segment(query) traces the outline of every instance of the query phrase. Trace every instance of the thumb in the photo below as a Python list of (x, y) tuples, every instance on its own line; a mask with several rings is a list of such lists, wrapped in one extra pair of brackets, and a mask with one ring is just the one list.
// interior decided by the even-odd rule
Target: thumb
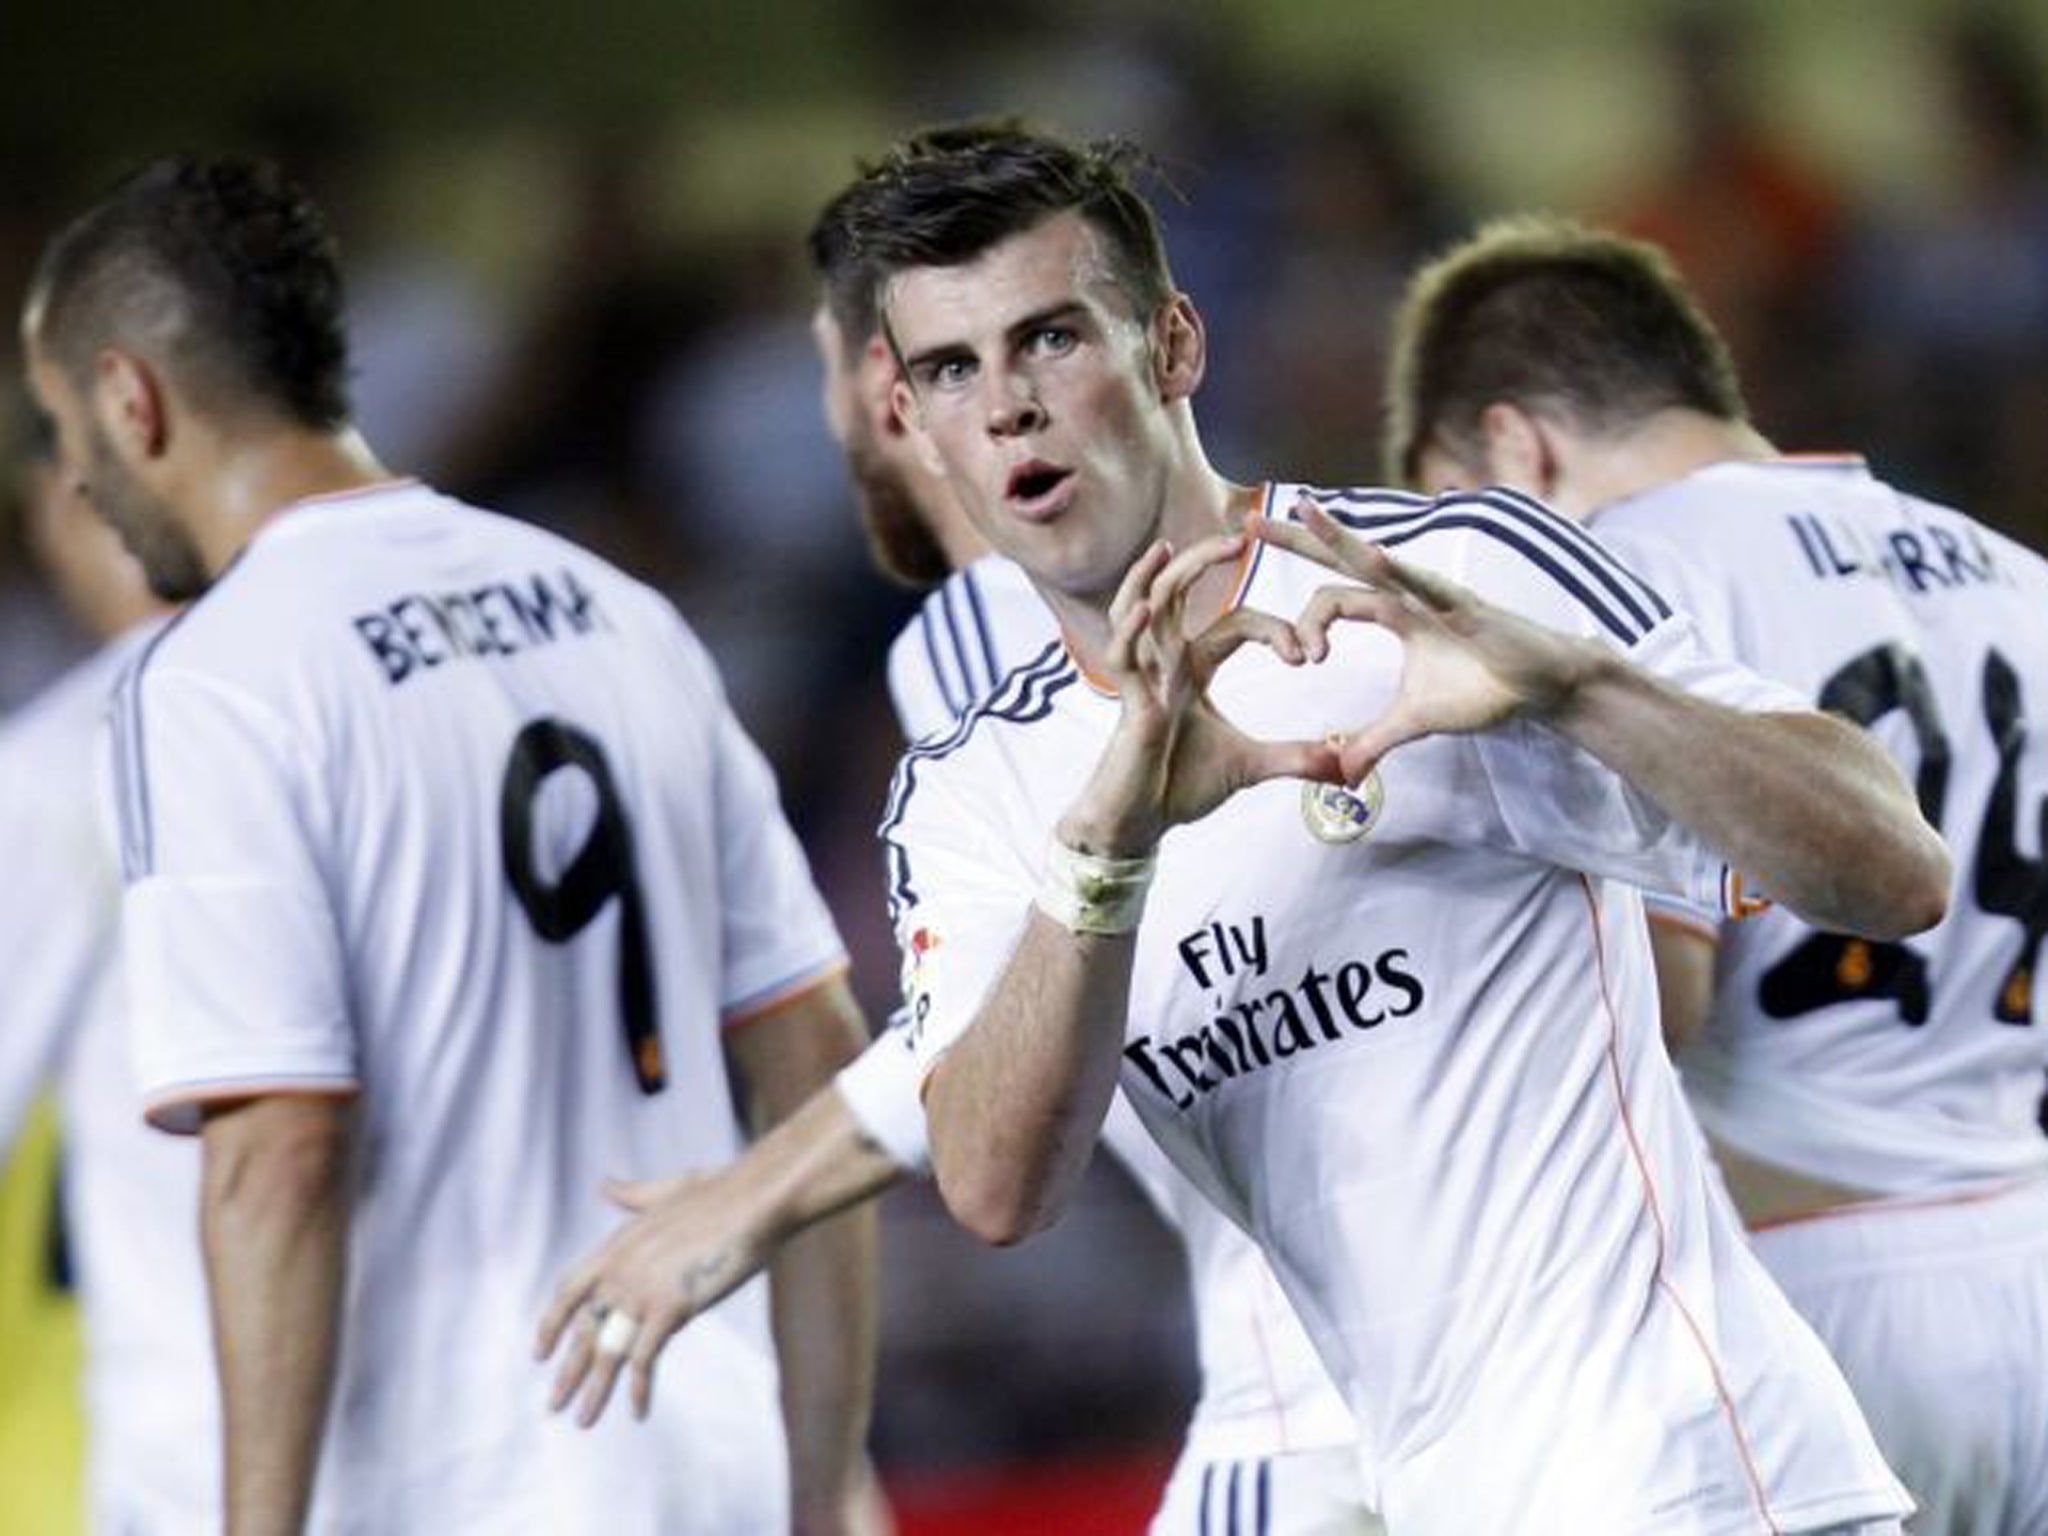
[(608, 1178), (603, 1181), (602, 1191), (613, 1203), (631, 1212), (638, 1213), (657, 1201), (673, 1180), (629, 1180)]

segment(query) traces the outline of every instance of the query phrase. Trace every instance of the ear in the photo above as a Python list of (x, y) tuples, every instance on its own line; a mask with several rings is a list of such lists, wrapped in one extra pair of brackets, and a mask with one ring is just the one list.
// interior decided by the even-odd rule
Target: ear
[(168, 402), (162, 378), (144, 358), (121, 349), (111, 347), (102, 350), (95, 359), (91, 407), (101, 429), (125, 456), (138, 462), (162, 456), (169, 438)]
[(878, 336), (870, 340), (863, 350), (856, 369), (856, 398), (872, 434), (879, 440), (894, 440), (905, 436), (907, 428), (899, 413), (895, 398), (895, 387), (902, 374), (886, 341)]
[(897, 429), (907, 434), (920, 462), (929, 473), (943, 480), (946, 473), (943, 460), (925, 427), (921, 402), (908, 381), (897, 371), (890, 386), (891, 415)]
[(1554, 495), (1560, 468), (1558, 445), (1549, 424), (1542, 417), (1515, 404), (1500, 401), (1485, 407), (1480, 419), (1480, 435), (1487, 473), (1494, 481), (1547, 500)]
[(1173, 402), (1191, 397), (1199, 386), (1206, 369), (1206, 329), (1198, 310), (1187, 295), (1176, 293), (1159, 312), (1153, 324), (1152, 347), (1154, 376), (1162, 401)]

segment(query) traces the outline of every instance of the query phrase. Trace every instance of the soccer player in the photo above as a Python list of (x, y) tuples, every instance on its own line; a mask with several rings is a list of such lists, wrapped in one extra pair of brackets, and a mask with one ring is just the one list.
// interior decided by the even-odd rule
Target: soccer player
[[(120, 879), (95, 806), (95, 743), (117, 676), (153, 632), (162, 614), (133, 561), (42, 454), (26, 469), (30, 531), (38, 560), (68, 611), (103, 644), (0, 726), (0, 866), (10, 873), (0, 897), (0, 973), (11, 979), (0, 1017), (0, 1151), (15, 1146), (34, 1093), (54, 1088), (63, 1145), (62, 1210), (83, 1329), (85, 1425), (89, 1448), (84, 1504), (95, 1531), (199, 1529), (218, 1526), (217, 1410), (210, 1384), (205, 1291), (193, 1221), (199, 1174), (196, 1150), (149, 1131), (135, 1111), (114, 953)], [(48, 1269), (47, 1230), (40, 1230), (32, 1257), (11, 1251), (9, 1261)], [(50, 1383), (70, 1412), (80, 1384), (69, 1375)], [(11, 1482), (9, 1506), (25, 1519), (31, 1491)]]
[(1684, 1047), (1685, 1083), (1763, 1261), (1836, 1355), (1892, 1465), (1920, 1502), (1919, 1532), (2024, 1532), (2048, 1529), (2048, 1156), (2035, 1114), (2048, 1057), (2033, 983), (2048, 922), (2048, 562), (1960, 513), (1893, 489), (1854, 456), (1781, 456), (1749, 422), (1729, 354), (1669, 263), (1656, 248), (1547, 219), (1494, 224), (1418, 274), (1403, 308), (1391, 392), (1390, 468), (1430, 488), (1498, 483), (1536, 494), (1593, 531), (1695, 618), (1713, 643), (1869, 729), (1914, 777), (1922, 810), (1948, 837), (1962, 876), (1945, 921), (1911, 942), (1877, 943), (1814, 926), (1781, 909), (1725, 928), (1666, 912), (1654, 931), (1669, 1034)]
[[(1351, 1420), (1254, 1243), (1172, 1169), (1120, 1096), (1107, 1117), (1102, 1137), (1187, 1246), (1202, 1388), (1152, 1530), (1201, 1536), (1233, 1524), (1272, 1536), (1344, 1536), (1382, 1529), (1363, 1501)], [(825, 294), (814, 318), (827, 424), (845, 454), (875, 561), (897, 580), (934, 589), (891, 648), (888, 679), (899, 722), (912, 741), (942, 731), (1058, 636), (1051, 614), (1019, 567), (991, 553), (913, 452), (890, 399), (897, 368), (880, 333), (873, 287), (864, 277), (835, 200), (815, 222), (808, 245)], [(619, 1233), (559, 1291), (542, 1338), (546, 1352), (592, 1287), (605, 1282), (629, 1295), (648, 1322), (633, 1359), (635, 1401), (643, 1399), (662, 1338), (748, 1273), (801, 1224), (929, 1166), (915, 1063), (900, 1032), (891, 1032), (840, 1074), (832, 1100), (808, 1108), (720, 1173), (634, 1195), (645, 1218)], [(931, 148), (1011, 131), (977, 124), (933, 137)], [(610, 1388), (594, 1376), (585, 1394)], [(695, 1277), (686, 1296), (678, 1276)]]
[(1658, 1033), (1638, 884), (1731, 905), (1747, 883), (1820, 922), (1892, 939), (1940, 919), (1949, 876), (1946, 853), (1889, 761), (1856, 731), (1703, 649), (1687, 621), (1579, 531), (1531, 501), (1232, 485), (1207, 464), (1191, 406), (1206, 363), (1200, 313), (1173, 285), (1152, 215), (1111, 152), (1031, 139), (879, 167), (848, 212), (901, 370), (897, 409), (984, 539), (1026, 569), (1065, 634), (946, 735), (907, 754), (883, 825), (937, 1180), (955, 1216), (990, 1241), (1016, 1242), (1053, 1217), (1084, 1166), (1117, 1079), (1174, 1162), (1259, 1242), (1352, 1410), (1381, 1515), (1401, 1533), (1887, 1530), (1908, 1507), (1825, 1352), (1769, 1282), (1717, 1200)]
[[(148, 167), (55, 237), (37, 269), (23, 320), (31, 389), (56, 427), (61, 460), (166, 598), (191, 602), (131, 668), (116, 699), (114, 760), (124, 876), (123, 957), (150, 1117), (203, 1138), (201, 1218), (225, 1424), (227, 1530), (701, 1531), (835, 1529), (857, 1475), (871, 1364), (871, 1235), (862, 1217), (821, 1228), (785, 1251), (769, 1297), (739, 1295), (692, 1333), (652, 1430), (607, 1424), (586, 1436), (547, 1414), (516, 1349), (556, 1270), (601, 1231), (600, 1175), (729, 1160), (742, 1142), (726, 1073), (755, 1125), (771, 1123), (829, 1078), (862, 1038), (837, 938), (779, 810), (770, 774), (729, 713), (708, 657), (664, 601), (573, 545), (387, 475), (348, 423), (338, 267), (317, 210), (265, 165), (175, 158)], [(578, 1349), (623, 1355), (639, 1321), (599, 1296), (578, 1327)]]

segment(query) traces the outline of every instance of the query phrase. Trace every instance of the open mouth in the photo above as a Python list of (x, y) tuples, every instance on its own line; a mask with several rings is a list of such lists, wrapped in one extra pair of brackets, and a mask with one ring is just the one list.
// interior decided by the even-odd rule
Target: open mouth
[(1018, 466), (1011, 471), (1006, 487), (1006, 496), (1012, 502), (1028, 508), (1042, 503), (1071, 478), (1073, 471), (1039, 461), (1032, 461)]

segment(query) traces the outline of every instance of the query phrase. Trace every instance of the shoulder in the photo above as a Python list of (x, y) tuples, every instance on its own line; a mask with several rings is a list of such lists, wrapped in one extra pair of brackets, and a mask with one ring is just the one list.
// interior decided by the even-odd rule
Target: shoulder
[(21, 771), (29, 777), (64, 771), (60, 765), (70, 761), (83, 762), (90, 752), (93, 737), (109, 708), (118, 684), (145, 642), (153, 638), (160, 624), (150, 622), (108, 642), (50, 682), (0, 724), (0, 769)]
[(911, 735), (929, 731), (934, 720), (958, 718), (998, 687), (1013, 670), (1030, 660), (1057, 635), (1056, 624), (1021, 569), (1000, 557), (988, 556), (967, 564), (930, 591), (890, 646), (889, 665), (890, 682)]
[(880, 830), (886, 840), (933, 799), (933, 785), (971, 786), (991, 782), (994, 764), (1027, 760), (1032, 748), (1025, 744), (1043, 734), (1044, 724), (1054, 718), (1063, 696), (1081, 683), (1079, 670), (1061, 642), (1053, 639), (1028, 661), (1014, 668), (948, 728), (908, 747), (899, 761)]
[(1470, 587), (1490, 602), (1541, 616), (1561, 608), (1576, 609), (1624, 645), (1633, 644), (1671, 616), (1671, 607), (1659, 594), (1581, 527), (1533, 498), (1499, 487), (1432, 498), (1386, 489), (1289, 487), (1285, 496), (1275, 495), (1272, 515), (1298, 520), (1296, 498), (1309, 498), (1341, 524), (1404, 559), (1414, 561)]

